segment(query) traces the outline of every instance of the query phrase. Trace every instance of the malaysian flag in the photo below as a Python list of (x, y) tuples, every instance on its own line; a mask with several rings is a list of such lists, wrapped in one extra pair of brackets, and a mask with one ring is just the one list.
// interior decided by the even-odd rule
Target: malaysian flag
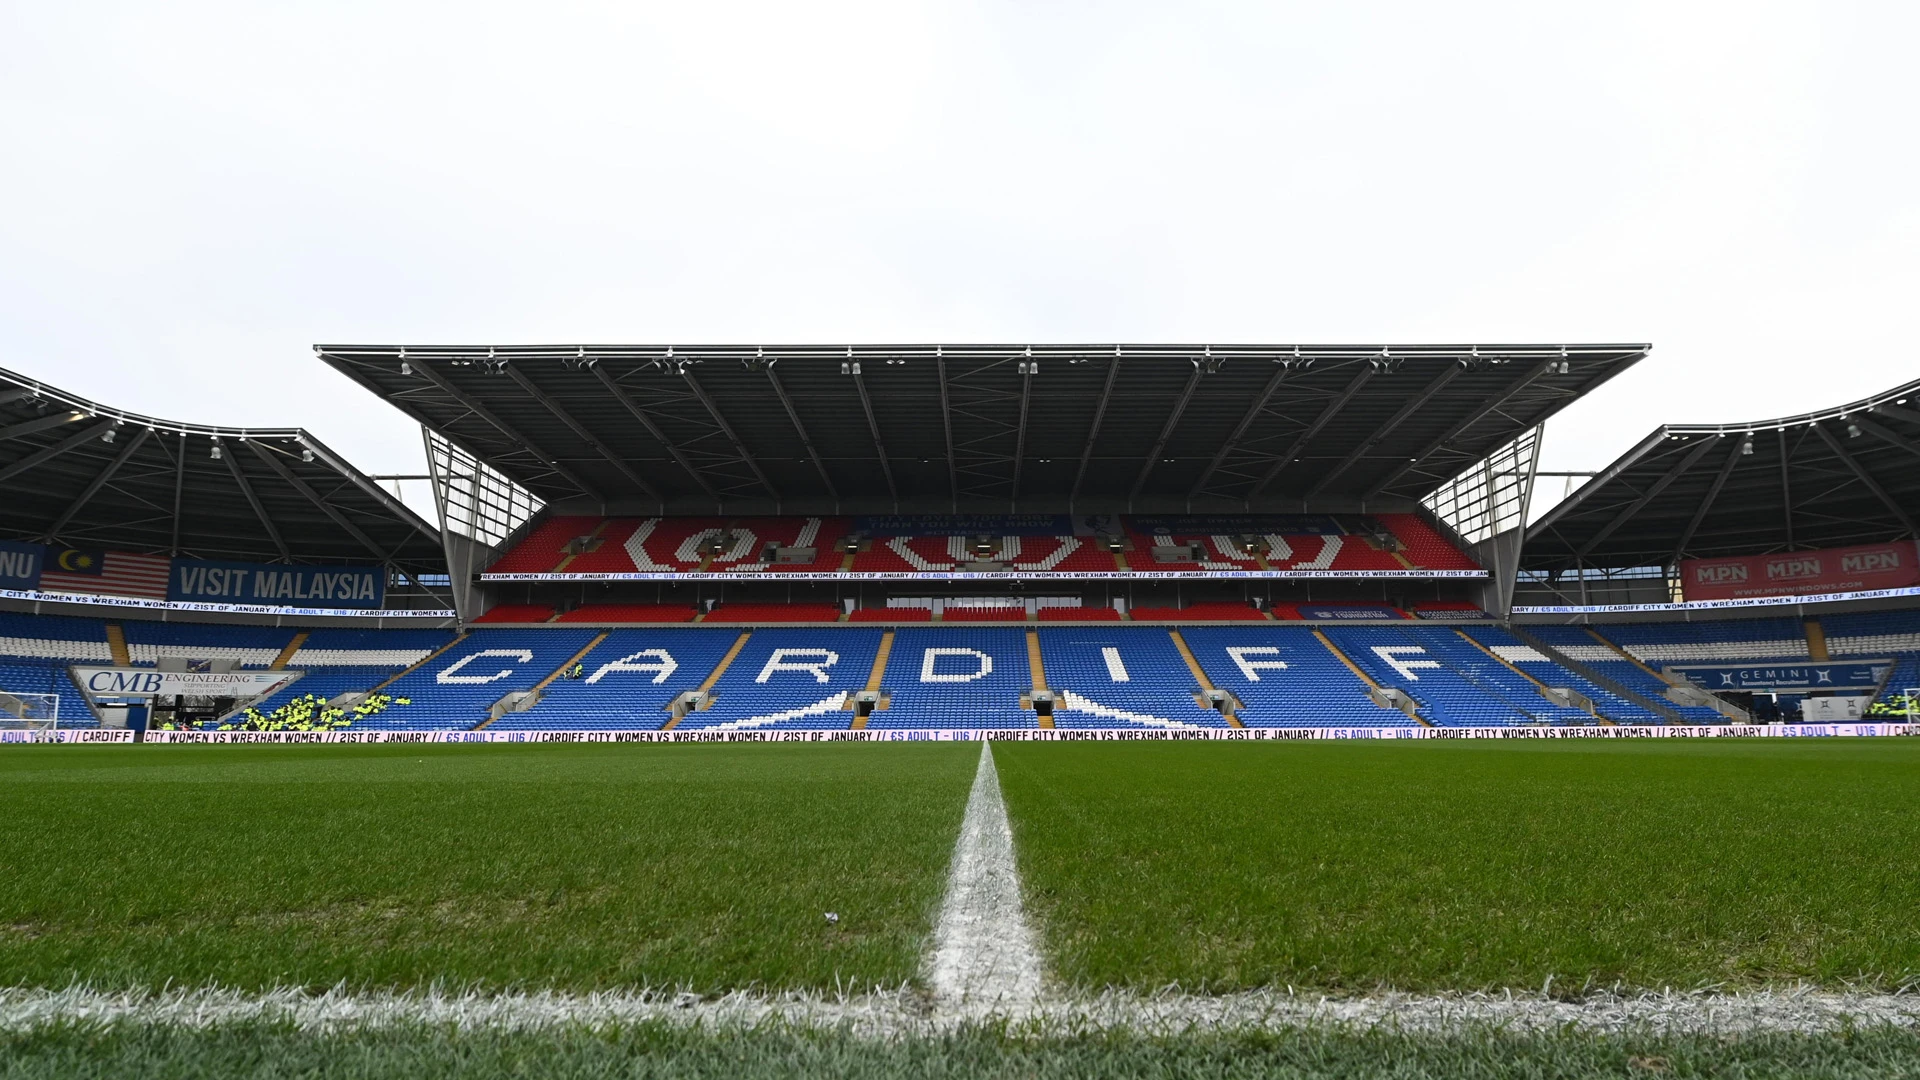
[(94, 595), (121, 596), (160, 600), (167, 599), (171, 561), (168, 557), (74, 549), (50, 550), (40, 581), (41, 590)]

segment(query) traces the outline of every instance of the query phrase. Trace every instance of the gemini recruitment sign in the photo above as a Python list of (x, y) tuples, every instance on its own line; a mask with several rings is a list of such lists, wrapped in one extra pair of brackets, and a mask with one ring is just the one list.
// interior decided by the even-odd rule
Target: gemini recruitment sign
[(377, 609), (384, 607), (385, 571), (377, 566), (323, 567), (175, 559), (169, 576), (168, 601), (179, 602)]

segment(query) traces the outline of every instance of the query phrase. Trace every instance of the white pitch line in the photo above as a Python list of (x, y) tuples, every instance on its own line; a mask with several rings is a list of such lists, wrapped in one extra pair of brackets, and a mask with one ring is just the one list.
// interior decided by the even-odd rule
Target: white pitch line
[[(1596, 994), (1571, 1002), (1530, 994), (1380, 994), (1340, 999), (1267, 990), (1208, 996), (1175, 993), (1041, 996), (1019, 1019), (1020, 1031), (1039, 1036), (1120, 1032), (1152, 1037), (1300, 1029), (1373, 1030), (1437, 1034), (1493, 1029), (1515, 1032), (1647, 1033), (1725, 1035), (1773, 1032), (1817, 1034), (1881, 1027), (1920, 1030), (1920, 995), (1825, 991), (1797, 987), (1766, 991)], [(647, 1022), (710, 1030), (746, 1029), (772, 1024), (879, 1039), (926, 1037), (1003, 1013), (926, 1012), (923, 999), (910, 988), (850, 995), (736, 993), (707, 998), (665, 990), (597, 994), (404, 992), (176, 990), (158, 993), (0, 988), (0, 1031), (21, 1031), (74, 1022), (199, 1028), (262, 1021), (319, 1031), (423, 1025), (471, 1030), (533, 1030), (572, 1027), (597, 1028)]]
[(946, 895), (935, 927), (934, 946), (928, 965), (928, 981), (939, 1010), (955, 1016), (1027, 1013), (1039, 998), (1043, 983), (1042, 966), (1033, 931), (1025, 918), (1011, 831), (989, 742), (983, 742), (980, 760), (952, 860)]

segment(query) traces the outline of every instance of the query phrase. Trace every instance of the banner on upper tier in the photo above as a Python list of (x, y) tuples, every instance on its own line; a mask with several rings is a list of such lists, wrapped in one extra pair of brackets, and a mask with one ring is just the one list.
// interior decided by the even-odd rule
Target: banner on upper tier
[(75, 667), (69, 670), (75, 684), (90, 697), (155, 696), (177, 695), (247, 699), (264, 695), (301, 676), (303, 672), (284, 670), (221, 672), (163, 671), (147, 668)]
[(1743, 599), (1757, 597), (1839, 593), (1920, 586), (1920, 551), (1911, 539), (1889, 543), (1758, 556), (1682, 561), (1680, 568), (1686, 601)]
[(1345, 532), (1335, 518), (1329, 515), (1252, 513), (1248, 514), (1199, 514), (1131, 515), (1126, 519), (1135, 531), (1146, 534), (1163, 534), (1179, 536), (1250, 534), (1307, 535), (1340, 535)]
[(1385, 605), (1299, 605), (1297, 609), (1302, 619), (1325, 621), (1340, 621), (1399, 620), (1405, 617), (1396, 610)]
[(1920, 735), (1920, 724), (1869, 723), (1776, 725), (1521, 727), (1270, 728), (1116, 729), (1086, 730), (1044, 729), (793, 730), (492, 731), (371, 731), (285, 732), (148, 731), (147, 742), (190, 743), (550, 743), (979, 742), (1233, 741), (1555, 739), (1782, 737), (1867, 737)]
[(854, 530), (880, 536), (971, 535), (1014, 536), (1045, 536), (1072, 535), (1075, 531), (1075, 520), (1068, 515), (1027, 514), (1023, 515), (867, 515), (854, 518)]
[(30, 590), (37, 587), (45, 565), (47, 549), (42, 545), (4, 541), (0, 541), (0, 588), (20, 590)]
[(175, 559), (169, 579), (168, 598), (169, 602), (206, 602), (232, 604), (298, 604), (317, 607), (378, 609), (384, 606), (385, 570), (369, 566), (325, 567)]

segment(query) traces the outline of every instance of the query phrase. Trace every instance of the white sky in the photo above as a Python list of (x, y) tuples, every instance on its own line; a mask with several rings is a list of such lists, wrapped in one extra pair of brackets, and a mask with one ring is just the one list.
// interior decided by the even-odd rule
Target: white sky
[(608, 4), (59, 4), (0, 1), (0, 364), (116, 406), (192, 422), (307, 426), (370, 472), (419, 470), (418, 429), (311, 356), (311, 342), (1640, 341), (1656, 344), (1651, 359), (1550, 426), (1545, 469), (1596, 469), (1662, 421), (1750, 420), (1844, 402), (1914, 377), (1920, 242), (1918, 6), (1910, 3), (1300, 4)]

